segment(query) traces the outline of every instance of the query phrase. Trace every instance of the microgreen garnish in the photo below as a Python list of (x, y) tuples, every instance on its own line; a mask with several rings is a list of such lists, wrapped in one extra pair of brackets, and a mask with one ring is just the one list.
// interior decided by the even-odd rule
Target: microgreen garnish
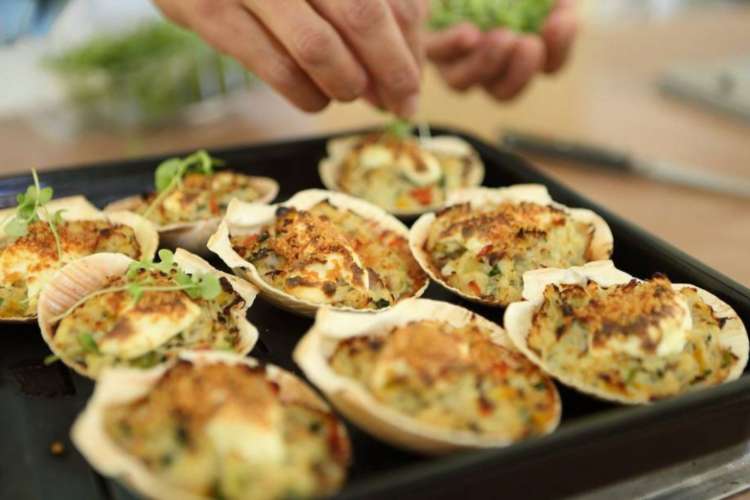
[(397, 119), (388, 124), (385, 128), (385, 132), (396, 137), (401, 138), (407, 138), (412, 136), (413, 124), (405, 120)]
[(492, 267), (488, 274), (489, 277), (493, 277), (497, 276), (501, 274), (501, 271), (497, 265), (496, 265)]
[[(182, 270), (174, 260), (174, 255), (170, 250), (162, 249), (158, 254), (161, 261), (142, 260), (131, 263), (126, 273), (126, 284), (121, 286), (100, 289), (82, 298), (70, 307), (63, 313), (52, 320), (54, 322), (58, 321), (81, 304), (95, 296), (107, 293), (127, 292), (137, 303), (146, 292), (174, 292), (183, 291), (192, 299), (214, 300), (221, 292), (222, 288), (219, 278), (215, 274), (207, 273), (201, 274), (197, 273), (189, 274)], [(141, 272), (156, 271), (168, 276), (173, 282), (169, 285), (154, 285), (150, 275)]]
[(59, 356), (55, 354), (50, 354), (44, 358), (43, 363), (46, 367), (60, 360)]
[(224, 166), (224, 161), (212, 157), (204, 150), (200, 150), (184, 158), (171, 158), (164, 161), (155, 169), (155, 185), (158, 195), (145, 211), (144, 216), (148, 216), (168, 194), (181, 185), (182, 180), (187, 173), (200, 173), (206, 175), (210, 175), (214, 173), (214, 168)]
[(24, 236), (28, 233), (28, 226), (34, 222), (41, 220), (40, 214), (43, 215), (55, 239), (58, 257), (62, 259), (62, 248), (59, 234), (57, 227), (62, 221), (62, 209), (51, 214), (45, 205), (53, 198), (54, 190), (50, 187), (41, 188), (36, 170), (32, 168), (33, 185), (28, 186), (25, 193), (19, 193), (16, 198), (18, 204), (14, 215), (4, 223), (3, 229), (6, 234), (14, 239)]
[(97, 354), (99, 351), (98, 346), (92, 334), (90, 333), (80, 333), (77, 338), (79, 344), (84, 352), (89, 353)]

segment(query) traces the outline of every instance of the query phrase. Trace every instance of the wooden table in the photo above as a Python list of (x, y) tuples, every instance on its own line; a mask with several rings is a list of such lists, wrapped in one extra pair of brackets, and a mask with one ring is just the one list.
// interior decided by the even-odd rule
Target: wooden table
[[(750, 53), (750, 5), (694, 9), (668, 21), (633, 22), (584, 27), (571, 65), (558, 77), (539, 81), (521, 98), (511, 104), (497, 104), (478, 92), (462, 95), (447, 90), (432, 71), (426, 71), (421, 119), (459, 127), (495, 142), (503, 128), (511, 128), (589, 141), (635, 151), (644, 156), (696, 165), (715, 171), (750, 177), (750, 126), (659, 96), (653, 83), (662, 70), (679, 61), (704, 60)], [(20, 119), (0, 122), (0, 173), (18, 172), (35, 166), (41, 169), (77, 163), (185, 149), (243, 143), (336, 130), (382, 122), (382, 116), (362, 104), (334, 105), (318, 116), (307, 116), (290, 109), (263, 89), (243, 104), (245, 112), (215, 123), (124, 136), (103, 132), (92, 133), (68, 142), (52, 141), (36, 132)], [(603, 205), (641, 225), (745, 285), (750, 285), (750, 201), (699, 192), (636, 178), (627, 178), (571, 168), (555, 162), (537, 161), (542, 169)]]

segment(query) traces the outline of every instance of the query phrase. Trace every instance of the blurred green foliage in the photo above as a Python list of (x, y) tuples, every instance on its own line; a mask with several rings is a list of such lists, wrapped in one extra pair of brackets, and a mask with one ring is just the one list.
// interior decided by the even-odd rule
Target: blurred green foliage
[(461, 22), (467, 21), (475, 25), (484, 31), (499, 27), (504, 27), (517, 32), (538, 33), (554, 4), (554, 0), (432, 0), (432, 7), (430, 25), (435, 30), (443, 29)]
[(172, 116), (186, 105), (200, 100), (208, 95), (227, 92), (227, 74), (240, 75), (245, 84), (252, 79), (237, 62), (216, 52), (194, 35), (171, 24), (160, 21), (140, 26), (127, 32), (97, 36), (81, 45), (49, 58), (45, 65), (65, 78), (71, 98), (75, 103), (96, 113), (126, 108), (140, 122), (157, 122)]

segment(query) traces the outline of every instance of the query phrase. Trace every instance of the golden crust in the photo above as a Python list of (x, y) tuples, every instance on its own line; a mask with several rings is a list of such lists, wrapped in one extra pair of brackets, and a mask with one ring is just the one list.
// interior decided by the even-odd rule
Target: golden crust
[(85, 410), (77, 419), (72, 431), (73, 442), (100, 473), (116, 477), (146, 496), (169, 499), (221, 497), (230, 498), (276, 498), (291, 491), (305, 497), (330, 495), (341, 487), (352, 452), (346, 431), (327, 405), (297, 377), (272, 365), (262, 365), (253, 359), (228, 354), (184, 352), (177, 361), (145, 371), (113, 369), (103, 376)]
[(505, 311), (505, 326), (513, 342), (529, 359), (562, 382), (597, 397), (626, 404), (641, 404), (730, 381), (740, 376), (748, 360), (748, 341), (745, 329), (736, 313), (726, 304), (704, 291), (689, 285), (672, 285), (666, 277), (659, 275), (648, 281), (640, 281), (619, 270), (609, 261), (597, 261), (581, 267), (535, 270), (524, 275), (524, 301), (511, 304)]
[[(559, 396), (551, 380), (518, 352), (500, 327), (463, 308), (447, 303), (423, 299), (409, 299), (384, 312), (375, 315), (321, 309), (312, 328), (295, 348), (294, 359), (307, 375), (349, 419), (372, 434), (395, 445), (429, 454), (439, 454), (462, 449), (504, 446), (530, 435), (552, 432), (559, 422), (560, 410)], [(532, 402), (528, 414), (514, 405), (525, 398)]]

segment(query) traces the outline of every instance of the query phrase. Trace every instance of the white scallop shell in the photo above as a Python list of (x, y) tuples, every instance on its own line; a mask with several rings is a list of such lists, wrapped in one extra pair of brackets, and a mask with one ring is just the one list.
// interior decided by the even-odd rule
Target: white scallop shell
[[(446, 322), (455, 327), (461, 327), (471, 323), (491, 332), (491, 339), (496, 344), (515, 351), (514, 345), (500, 326), (462, 307), (448, 303), (425, 299), (406, 299), (389, 310), (377, 313), (343, 312), (326, 309), (319, 309), (314, 324), (294, 349), (294, 359), (310, 381), (319, 388), (342, 414), (359, 426), (381, 439), (397, 446), (432, 455), (442, 454), (463, 449), (475, 449), (507, 446), (514, 442), (509, 438), (484, 438), (473, 433), (445, 429), (420, 422), (378, 401), (357, 381), (340, 375), (331, 369), (328, 360), (341, 341), (358, 336), (385, 334), (394, 327), (418, 320), (433, 320)], [(552, 432), (558, 425), (562, 410), (559, 395), (555, 389), (557, 416), (546, 429), (546, 433)]]
[[(56, 319), (88, 294), (100, 289), (113, 277), (125, 274), (133, 260), (123, 254), (107, 253), (101, 253), (87, 256), (68, 264), (58, 271), (43, 291), (38, 302), (38, 320), (43, 339), (55, 355), (59, 356), (64, 363), (80, 374), (91, 378), (95, 378), (84, 366), (80, 366), (57, 349), (52, 339), (57, 321)], [(244, 355), (250, 352), (258, 338), (258, 330), (246, 319), (246, 313), (258, 293), (254, 286), (235, 276), (218, 271), (201, 258), (182, 249), (175, 251), (174, 260), (181, 269), (189, 274), (197, 272), (213, 274), (227, 279), (234, 290), (244, 301), (243, 307), (233, 307), (230, 313), (238, 326), (240, 341), (237, 347), (237, 352)]]
[[(93, 468), (105, 476), (116, 478), (134, 490), (148, 497), (166, 500), (206, 500), (206, 498), (194, 495), (159, 477), (148, 469), (143, 463), (129, 454), (114, 442), (104, 430), (104, 412), (109, 405), (125, 404), (146, 395), (159, 379), (176, 361), (172, 361), (146, 370), (123, 368), (112, 368), (104, 372), (97, 382), (95, 389), (84, 410), (77, 418), (71, 430), (72, 441)], [(296, 400), (311, 408), (330, 413), (330, 407), (322, 400), (302, 381), (292, 374), (274, 365), (265, 365), (267, 377), (279, 385), (281, 395), (286, 400)], [(210, 351), (186, 351), (179, 354), (178, 359), (198, 364), (226, 363), (231, 365), (242, 364), (251, 367), (259, 366), (258, 360), (229, 353)], [(341, 436), (347, 436), (344, 426), (338, 423)]]
[[(141, 251), (138, 259), (149, 259), (153, 258), (159, 245), (159, 236), (153, 224), (141, 216), (133, 213), (122, 211), (115, 211), (108, 213), (100, 211), (83, 196), (72, 196), (52, 200), (45, 205), (50, 215), (62, 209), (61, 216), (64, 221), (97, 220), (107, 220), (113, 223), (120, 224), (131, 227)], [(0, 318), (0, 323), (7, 322), (31, 322), (36, 320), (36, 315), (32, 316), (15, 318)], [(15, 208), (0, 210), (0, 220), (5, 220), (15, 212)], [(0, 243), (6, 238), (3, 231)]]
[[(211, 234), (215, 232), (221, 220), (221, 216), (194, 222), (183, 222), (157, 226), (162, 246), (170, 248), (182, 248), (194, 253), (201, 255), (207, 254), (206, 243)], [(279, 185), (275, 180), (267, 177), (251, 177), (254, 188), (262, 194), (255, 203), (268, 204), (278, 195)], [(105, 207), (104, 211), (133, 211), (140, 206), (142, 199), (138, 194), (110, 203)]]
[[(457, 156), (468, 156), (471, 160), (471, 166), (466, 183), (467, 187), (480, 186), (483, 180), (485, 172), (485, 168), (479, 155), (469, 143), (456, 136), (436, 136), (432, 137), (418, 138), (421, 147), (428, 151), (443, 154), (451, 154)], [(343, 192), (338, 182), (339, 175), (345, 158), (362, 137), (358, 135), (332, 139), (328, 143), (327, 148), (328, 156), (319, 162), (318, 170), (321, 181), (328, 190)], [(417, 210), (389, 210), (394, 215), (406, 218), (416, 217), (428, 211), (438, 209), (440, 205), (433, 205)]]
[[(504, 314), (504, 325), (509, 336), (518, 349), (528, 358), (549, 374), (565, 384), (585, 393), (607, 400), (625, 404), (645, 404), (651, 401), (631, 398), (597, 389), (580, 382), (566, 373), (555, 370), (546, 365), (527, 344), (527, 338), (531, 328), (534, 313), (542, 306), (544, 289), (549, 284), (583, 284), (591, 280), (603, 287), (608, 287), (626, 284), (635, 279), (630, 275), (617, 269), (611, 260), (591, 262), (583, 266), (566, 269), (541, 269), (524, 273), (524, 300), (509, 305)], [(747, 363), (749, 349), (748, 336), (743, 323), (735, 311), (727, 304), (714, 295), (693, 285), (673, 284), (673, 289), (678, 290), (687, 287), (696, 289), (702, 300), (712, 308), (717, 318), (727, 318), (719, 333), (718, 342), (737, 356), (739, 360), (724, 382), (734, 380), (741, 376)]]
[[(240, 234), (244, 235), (258, 233), (262, 227), (272, 222), (279, 207), (293, 207), (299, 210), (306, 210), (325, 200), (329, 201), (333, 206), (350, 211), (366, 219), (375, 221), (382, 227), (408, 238), (408, 229), (401, 222), (378, 207), (365, 201), (340, 193), (322, 190), (311, 189), (299, 192), (286, 202), (274, 205), (263, 205), (252, 203), (246, 203), (236, 199), (229, 203), (227, 212), (218, 229), (209, 239), (208, 248), (217, 255), (238, 274), (250, 281), (258, 287), (263, 298), (283, 309), (307, 316), (312, 316), (321, 305), (308, 301), (302, 300), (272, 286), (261, 277), (254, 265), (243, 258), (233, 249), (230, 239), (230, 234)], [(416, 292), (415, 296), (421, 296), (430, 282), (426, 278), (424, 285)], [(338, 310), (357, 310), (349, 307), (334, 307)]]
[[(469, 202), (472, 207), (480, 207), (487, 204), (508, 202), (515, 203), (529, 202), (552, 207), (565, 211), (572, 219), (591, 224), (594, 230), (589, 248), (589, 253), (593, 260), (608, 259), (613, 249), (613, 235), (605, 220), (591, 210), (578, 208), (569, 208), (553, 201), (545, 186), (537, 184), (519, 184), (514, 186), (499, 188), (486, 188), (482, 187), (461, 190), (456, 192), (450, 197), (446, 206)], [(436, 217), (435, 212), (422, 215), (414, 224), (410, 230), (409, 241), (412, 253), (417, 261), (430, 278), (448, 290), (467, 300), (491, 306), (503, 306), (503, 304), (484, 300), (457, 289), (446, 282), (434, 271), (429, 253), (424, 249), (424, 245), (427, 240), (430, 228)]]

